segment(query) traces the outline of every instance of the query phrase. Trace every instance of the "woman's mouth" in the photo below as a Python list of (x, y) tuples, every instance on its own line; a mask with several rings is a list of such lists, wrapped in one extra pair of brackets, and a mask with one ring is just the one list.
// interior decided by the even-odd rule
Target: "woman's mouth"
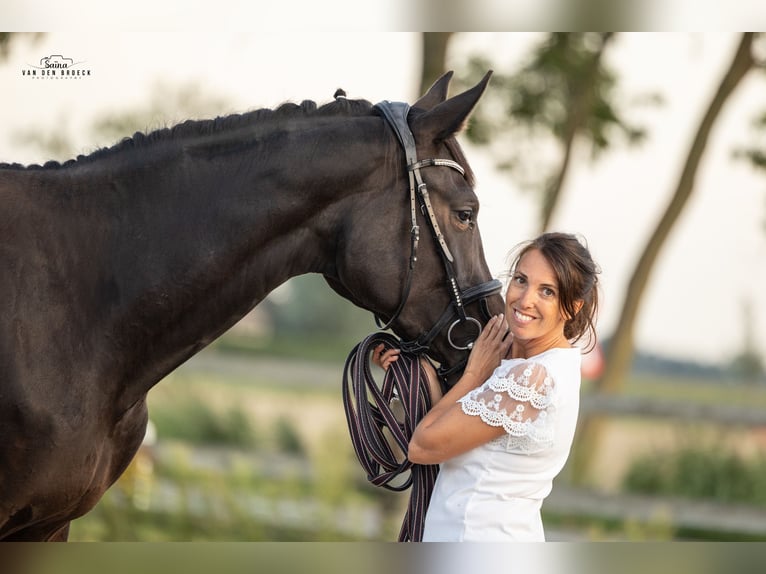
[(514, 308), (514, 316), (517, 321), (521, 323), (527, 323), (533, 320), (535, 317), (522, 313)]

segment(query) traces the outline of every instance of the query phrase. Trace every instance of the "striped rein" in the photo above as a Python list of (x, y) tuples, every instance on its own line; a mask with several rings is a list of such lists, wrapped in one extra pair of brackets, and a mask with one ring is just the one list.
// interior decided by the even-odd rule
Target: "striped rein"
[[(377, 385), (370, 368), (370, 357), (374, 348), (382, 343), (388, 348), (399, 347), (399, 340), (389, 333), (379, 332), (368, 336), (351, 351), (344, 368), (343, 385), (343, 402), (352, 442), (357, 458), (366, 472), (368, 481), (374, 485), (400, 492), (412, 487), (408, 506), (399, 535), (399, 542), (418, 542), (422, 540), (425, 515), (439, 468), (439, 465), (422, 465), (411, 463), (406, 457), (409, 441), (415, 428), (431, 407), (426, 375), (421, 366), (417, 355), (403, 352), (386, 370), (381, 387)], [(401, 420), (392, 410), (392, 401), (399, 399), (403, 413)], [(398, 476), (410, 472), (403, 484), (391, 484)], [(400, 451), (397, 456), (389, 441), (393, 442)]]

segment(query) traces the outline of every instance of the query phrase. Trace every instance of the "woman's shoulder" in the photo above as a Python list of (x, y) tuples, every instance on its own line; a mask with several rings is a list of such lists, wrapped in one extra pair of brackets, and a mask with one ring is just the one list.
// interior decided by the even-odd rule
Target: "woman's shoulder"
[(581, 349), (577, 347), (572, 347), (564, 348), (559, 347), (546, 350), (536, 355), (525, 358), (503, 359), (500, 365), (509, 368), (519, 367), (519, 365), (534, 364), (539, 364), (543, 366), (562, 364), (580, 364), (582, 355)]
[(537, 380), (544, 381), (548, 385), (555, 386), (559, 383), (564, 383), (567, 387), (571, 381), (579, 381), (581, 368), (581, 350), (575, 347), (570, 348), (553, 348), (536, 355), (526, 358), (507, 359), (502, 361), (494, 373), (496, 377), (528, 380), (532, 382)]

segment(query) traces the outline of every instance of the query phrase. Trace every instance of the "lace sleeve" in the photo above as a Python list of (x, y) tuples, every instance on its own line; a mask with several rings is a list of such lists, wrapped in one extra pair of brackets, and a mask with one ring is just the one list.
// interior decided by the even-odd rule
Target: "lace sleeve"
[(521, 440), (510, 440), (507, 445), (520, 447), (527, 452), (541, 449), (553, 443), (552, 404), (556, 386), (543, 365), (532, 362), (525, 362), (504, 372), (499, 368), (489, 380), (459, 400), (464, 413), (480, 417), (486, 423), (493, 426), (502, 426), (508, 435)]

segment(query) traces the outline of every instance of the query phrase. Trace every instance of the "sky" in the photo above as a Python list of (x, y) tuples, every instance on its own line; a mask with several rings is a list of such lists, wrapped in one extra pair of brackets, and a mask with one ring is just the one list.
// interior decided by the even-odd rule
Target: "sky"
[[(51, 31), (38, 44), (20, 44), (0, 70), (4, 106), (0, 106), (0, 161), (27, 163), (45, 161), (35, 149), (20, 146), (12, 136), (25, 129), (71, 130), (81, 154), (114, 142), (89, 142), (84, 129), (96, 117), (145, 104), (156, 85), (197, 84), (208, 94), (224, 96), (230, 104), (221, 114), (311, 99), (323, 104), (341, 86), (351, 98), (414, 101), (418, 88), (420, 56), (419, 33), (379, 31), (263, 31), (261, 22), (256, 33), (238, 28), (228, 31), (129, 29), (98, 31), (87, 26)], [(766, 74), (747, 77), (721, 115), (701, 167), (693, 196), (661, 253), (636, 326), (636, 343), (640, 349), (673, 357), (708, 362), (727, 361), (743, 346), (743, 301), (750, 300), (757, 350), (766, 355), (766, 304), (762, 295), (766, 281), (766, 177), (731, 159), (732, 148), (755, 141), (749, 131), (752, 118), (766, 110)], [(660, 92), (666, 101), (661, 108), (628, 108), (629, 116), (647, 126), (650, 139), (638, 149), (618, 149), (594, 165), (584, 149), (577, 154), (553, 228), (583, 234), (602, 269), (603, 302), (598, 331), (604, 337), (614, 328), (631, 271), (673, 190), (693, 133), (737, 44), (737, 36), (731, 32), (621, 34), (608, 61), (621, 73), (626, 103), (641, 93)], [(479, 221), (489, 265), (494, 274), (503, 272), (508, 249), (537, 233), (535, 200), (497, 170), (485, 150), (469, 145), (461, 140), (478, 179), (477, 191), (482, 205)], [(477, 33), (456, 35), (448, 65), (458, 66), (470, 51), (490, 52), (505, 72), (524, 57), (537, 33)], [(21, 73), (51, 54), (74, 58), (92, 75), (78, 79), (28, 78)], [(157, 120), (171, 123), (185, 119), (180, 117)]]

